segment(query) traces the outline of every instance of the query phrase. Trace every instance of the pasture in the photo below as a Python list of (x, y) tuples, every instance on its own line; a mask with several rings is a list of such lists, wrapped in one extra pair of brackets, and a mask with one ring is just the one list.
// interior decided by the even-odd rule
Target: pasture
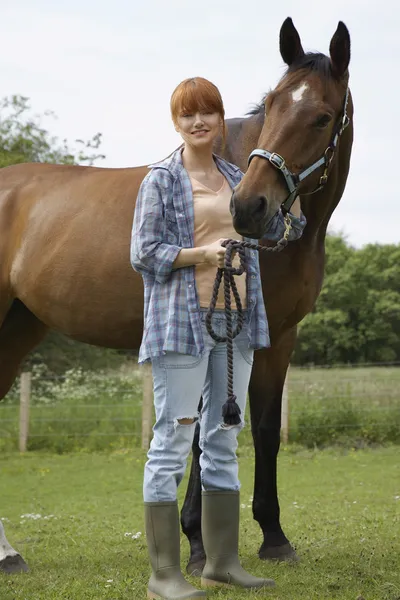
[[(0, 577), (0, 600), (100, 600), (123, 600), (144, 598), (149, 571), (143, 531), (141, 488), (144, 453), (137, 448), (104, 453), (82, 452), (62, 455), (34, 452), (21, 456), (15, 453), (3, 454), (0, 459), (1, 497), (0, 517), (4, 517), (9, 540), (23, 555), (32, 570), (28, 574)], [(276, 578), (276, 589), (262, 592), (226, 591), (211, 591), (208, 597), (217, 599), (266, 598), (273, 600), (398, 600), (400, 596), (400, 473), (399, 449), (394, 446), (363, 450), (327, 449), (322, 451), (287, 447), (280, 452), (279, 476), (283, 526), (296, 546), (302, 560), (297, 565), (261, 563), (256, 556), (260, 535), (251, 513), (251, 502), (253, 475), (253, 452), (246, 443), (240, 450), (242, 490), (241, 553), (244, 565), (256, 574)], [(187, 558), (187, 542), (182, 536), (182, 566)], [(185, 487), (185, 480), (180, 491), (181, 501)]]

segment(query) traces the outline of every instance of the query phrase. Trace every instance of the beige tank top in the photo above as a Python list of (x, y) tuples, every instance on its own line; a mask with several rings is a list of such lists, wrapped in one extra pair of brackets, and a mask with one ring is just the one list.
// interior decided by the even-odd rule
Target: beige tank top
[[(202, 184), (190, 176), (192, 186), (194, 207), (194, 247), (203, 246), (214, 242), (221, 238), (241, 239), (237, 232), (233, 229), (232, 218), (229, 208), (232, 190), (224, 176), (221, 188), (216, 192)], [(211, 300), (213, 286), (217, 270), (213, 265), (201, 264), (195, 266), (195, 279), (201, 308), (208, 308)], [(244, 307), (246, 307), (246, 283), (245, 274), (234, 278)], [(220, 309), (224, 309), (223, 284), (222, 280), (216, 306)], [(232, 307), (236, 307), (232, 296)]]

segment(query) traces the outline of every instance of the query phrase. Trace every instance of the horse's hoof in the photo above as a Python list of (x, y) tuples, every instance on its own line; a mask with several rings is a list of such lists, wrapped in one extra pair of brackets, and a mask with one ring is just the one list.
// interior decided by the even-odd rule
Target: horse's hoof
[(3, 572), (7, 574), (11, 574), (23, 572), (27, 572), (29, 569), (26, 563), (23, 558), (18, 554), (14, 554), (16, 555), (6, 557), (0, 561), (0, 572)]
[(198, 558), (195, 557), (190, 559), (190, 560), (187, 565), (186, 570), (187, 574), (190, 576), (197, 577), (201, 577), (205, 564), (206, 560), (204, 555), (204, 557)]
[(278, 546), (265, 546), (263, 543), (259, 551), (259, 558), (262, 560), (273, 560), (282, 562), (284, 561), (293, 562), (297, 562), (300, 560), (294, 549), (289, 542), (285, 544)]

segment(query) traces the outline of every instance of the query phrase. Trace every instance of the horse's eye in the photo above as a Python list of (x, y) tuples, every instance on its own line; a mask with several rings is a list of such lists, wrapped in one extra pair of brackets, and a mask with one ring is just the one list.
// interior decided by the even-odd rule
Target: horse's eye
[(330, 114), (326, 113), (327, 114), (320, 115), (314, 122), (314, 126), (321, 129), (326, 128), (331, 121), (332, 120), (332, 116)]

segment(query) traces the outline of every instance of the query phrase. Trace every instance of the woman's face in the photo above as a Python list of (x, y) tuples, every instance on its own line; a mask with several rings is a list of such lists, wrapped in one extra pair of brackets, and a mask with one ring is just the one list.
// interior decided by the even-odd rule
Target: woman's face
[(219, 113), (202, 110), (194, 113), (182, 112), (179, 116), (175, 124), (175, 128), (180, 134), (185, 143), (190, 145), (195, 148), (203, 148), (208, 146), (212, 147), (214, 140), (221, 134), (222, 124), (222, 119)]

